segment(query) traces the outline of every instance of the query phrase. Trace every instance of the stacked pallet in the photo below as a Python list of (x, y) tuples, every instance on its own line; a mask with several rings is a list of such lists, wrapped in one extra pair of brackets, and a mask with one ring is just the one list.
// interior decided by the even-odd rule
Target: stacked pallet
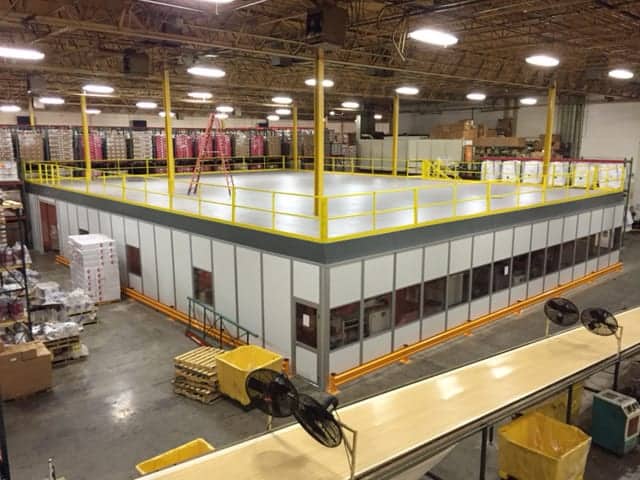
[(73, 133), (71, 129), (48, 129), (49, 159), (53, 161), (58, 161), (73, 160)]
[(71, 252), (71, 273), (73, 289), (81, 289), (89, 295), (94, 302), (101, 303), (115, 301), (120, 299), (120, 285), (118, 259), (115, 246), (115, 241), (104, 235), (98, 234), (69, 236), (69, 245)]
[(32, 162), (42, 162), (44, 159), (44, 149), (42, 136), (39, 132), (27, 131), (20, 131), (18, 134), (18, 141), (21, 161)]
[(61, 366), (86, 358), (86, 356), (83, 352), (82, 346), (79, 335), (75, 335), (67, 337), (50, 340), (44, 340), (43, 343), (52, 354), (52, 365), (57, 366)]
[(117, 131), (109, 130), (106, 134), (106, 149), (107, 159), (112, 160), (121, 160), (127, 158), (127, 145), (125, 133), (121, 131)]
[(175, 393), (179, 394), (206, 404), (212, 404), (220, 395), (218, 388), (217, 369), (217, 357), (225, 351), (223, 350), (211, 347), (200, 347), (174, 358), (175, 371), (175, 375), (173, 383)]
[(153, 159), (152, 132), (142, 131), (135, 131), (132, 133), (133, 153), (133, 159), (138, 160)]

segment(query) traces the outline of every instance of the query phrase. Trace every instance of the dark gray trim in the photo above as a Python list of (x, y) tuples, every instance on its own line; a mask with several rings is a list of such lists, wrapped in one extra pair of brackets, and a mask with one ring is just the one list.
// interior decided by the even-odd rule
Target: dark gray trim
[(604, 207), (620, 204), (624, 198), (623, 194), (619, 193), (563, 203), (532, 208), (428, 226), (385, 234), (344, 241), (325, 244), (296, 239), (274, 234), (226, 224), (129, 204), (35, 184), (26, 184), (28, 192), (68, 201), (77, 205), (85, 206), (171, 227), (177, 229), (274, 253), (322, 264), (331, 264), (386, 252), (421, 246), (426, 244), (437, 243), (459, 236), (466, 236), (477, 233), (499, 229), (523, 223), (533, 223), (545, 219), (577, 213), (598, 207)]

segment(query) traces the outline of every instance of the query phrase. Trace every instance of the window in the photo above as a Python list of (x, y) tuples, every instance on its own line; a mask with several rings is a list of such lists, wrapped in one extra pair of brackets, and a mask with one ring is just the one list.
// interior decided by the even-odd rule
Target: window
[(511, 285), (512, 287), (520, 285), (526, 283), (528, 278), (529, 256), (528, 252), (525, 254), (519, 255), (513, 258)]
[(80, 228), (78, 229), (79, 235), (88, 235), (89, 233), (89, 231), (85, 229)]
[(491, 263), (483, 266), (473, 268), (472, 273), (471, 300), (474, 300), (488, 295), (490, 290), (491, 272)]
[(296, 303), (296, 338), (299, 343), (306, 345), (312, 348), (317, 348), (317, 309), (313, 307), (304, 304)]
[(599, 234), (596, 233), (589, 236), (588, 253), (588, 258), (590, 259), (597, 258), (599, 255)]
[(465, 303), (469, 301), (469, 287), (470, 271), (466, 271), (449, 275), (447, 291), (447, 304), (449, 308)]
[(559, 268), (560, 258), (560, 245), (556, 245), (548, 247), (547, 251), (546, 264), (546, 273), (547, 275), (558, 272)]
[(589, 237), (583, 237), (576, 240), (575, 253), (575, 264), (577, 265), (586, 261), (587, 259), (589, 241)]
[(208, 271), (193, 267), (193, 282), (194, 298), (201, 302), (209, 305), (213, 305), (213, 282), (212, 273)]
[(126, 255), (128, 272), (137, 276), (141, 276), (141, 265), (140, 252), (139, 248), (128, 245), (126, 245)]
[(331, 309), (330, 314), (330, 348), (335, 349), (353, 343), (358, 342), (360, 337), (360, 302), (358, 301), (353, 303)]
[(395, 322), (396, 326), (404, 325), (410, 323), (419, 319), (420, 301), (420, 284), (396, 290), (396, 313)]
[(572, 267), (574, 263), (575, 243), (574, 241), (565, 242), (562, 246), (562, 251), (561, 255), (560, 268), (564, 269)]
[(615, 250), (619, 250), (621, 246), (622, 238), (622, 227), (616, 227), (614, 231), (613, 242), (613, 249)]
[(366, 337), (380, 333), (390, 329), (391, 327), (391, 293), (384, 294), (369, 298), (364, 301), (364, 336)]
[(424, 282), (423, 303), (423, 316), (426, 317), (444, 311), (445, 307), (446, 277), (436, 279)]
[(600, 239), (599, 243), (600, 249), (600, 253), (599, 251), (600, 256), (607, 255), (611, 249), (612, 243), (612, 238), (611, 231), (607, 230), (600, 233)]
[(542, 277), (544, 275), (545, 263), (545, 249), (542, 249), (531, 252), (531, 256), (529, 277), (531, 280)]
[(510, 259), (505, 259), (494, 263), (493, 282), (493, 292), (497, 292), (508, 288), (509, 286), (510, 279), (511, 263)]

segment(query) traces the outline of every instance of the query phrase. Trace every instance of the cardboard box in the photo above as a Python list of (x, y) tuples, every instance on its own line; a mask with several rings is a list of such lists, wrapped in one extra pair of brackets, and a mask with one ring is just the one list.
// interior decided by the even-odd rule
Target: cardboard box
[(26, 396), (52, 387), (52, 355), (42, 342), (31, 342), (26, 344), (12, 345), (7, 345), (0, 355), (0, 395), (3, 400), (8, 400)]

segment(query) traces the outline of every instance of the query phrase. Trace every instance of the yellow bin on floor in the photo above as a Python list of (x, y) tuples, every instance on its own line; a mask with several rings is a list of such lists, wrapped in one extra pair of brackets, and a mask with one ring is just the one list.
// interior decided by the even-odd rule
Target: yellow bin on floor
[(214, 451), (216, 449), (201, 437), (194, 440), (137, 464), (136, 468), (139, 473), (145, 475), (185, 462), (192, 459)]
[(498, 442), (498, 454), (499, 474), (502, 479), (506, 479), (510, 476), (522, 480), (582, 480), (591, 442), (591, 438), (579, 429), (563, 423), (539, 413), (533, 413), (524, 416), (500, 428)]
[(251, 372), (255, 370), (264, 368), (274, 370), (278, 372), (282, 372), (282, 356), (255, 345), (249, 345), (240, 347), (224, 353), (218, 356), (216, 360), (216, 368), (219, 387), (220, 392), (235, 400), (239, 401), (242, 405), (246, 406), (250, 404), (250, 400), (246, 393), (245, 380)]

